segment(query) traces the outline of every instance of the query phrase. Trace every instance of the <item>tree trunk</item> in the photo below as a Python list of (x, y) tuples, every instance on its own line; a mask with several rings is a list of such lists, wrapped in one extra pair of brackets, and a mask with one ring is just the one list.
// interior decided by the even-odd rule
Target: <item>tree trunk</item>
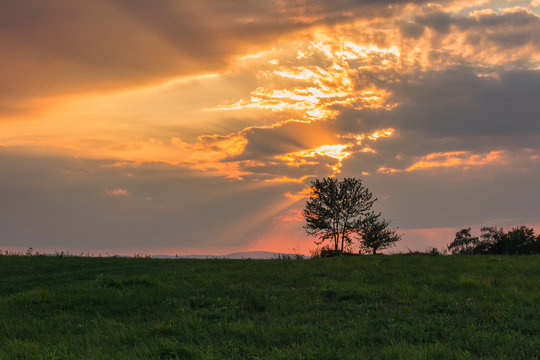
[(334, 235), (334, 241), (335, 251), (336, 253), (339, 249), (339, 234), (336, 221), (334, 218), (333, 226), (333, 230), (334, 232), (333, 237)]
[(371, 255), (376, 255), (376, 250), (378, 249), (374, 248), (373, 249), (373, 254)]

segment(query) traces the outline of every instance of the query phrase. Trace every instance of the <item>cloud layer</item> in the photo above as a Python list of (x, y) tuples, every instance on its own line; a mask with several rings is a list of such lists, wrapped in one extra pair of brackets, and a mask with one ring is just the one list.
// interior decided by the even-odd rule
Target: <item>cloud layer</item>
[[(361, 176), (380, 199), (379, 209), (410, 235), (406, 240), (409, 249), (419, 235), (418, 246), (442, 243), (440, 239), (425, 240), (457, 227), (498, 222), (502, 225), (533, 224), (538, 217), (534, 188), (540, 177), (540, 111), (536, 100), (540, 89), (540, 18), (536, 2), (469, 1), (200, 1), (195, 4), (164, 1), (158, 5), (140, 1), (101, 0), (75, 6), (63, 0), (40, 3), (7, 0), (0, 4), (0, 45), (7, 56), (0, 57), (0, 156), (3, 172), (0, 189), (3, 200), (0, 245), (11, 247), (154, 249), (240, 249), (252, 247), (309, 249), (310, 239), (303, 237), (299, 214), (308, 184), (315, 176)], [(431, 227), (446, 230), (425, 232)]]

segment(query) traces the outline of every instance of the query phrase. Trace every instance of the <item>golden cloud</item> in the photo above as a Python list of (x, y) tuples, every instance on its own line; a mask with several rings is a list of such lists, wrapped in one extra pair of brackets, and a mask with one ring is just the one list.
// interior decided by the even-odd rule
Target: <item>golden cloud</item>
[(456, 167), (464, 170), (468, 170), (472, 168), (489, 165), (503, 165), (507, 163), (507, 156), (505, 151), (501, 150), (478, 154), (475, 154), (469, 151), (463, 151), (443, 152), (433, 153), (423, 156), (408, 167), (402, 170), (393, 168), (383, 167), (378, 168), (378, 172), (383, 173), (410, 172), (429, 169), (446, 168)]

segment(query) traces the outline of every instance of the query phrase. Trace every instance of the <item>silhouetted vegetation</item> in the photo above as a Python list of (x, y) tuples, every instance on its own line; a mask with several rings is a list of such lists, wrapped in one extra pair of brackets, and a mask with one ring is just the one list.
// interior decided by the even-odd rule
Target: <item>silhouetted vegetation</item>
[(389, 228), (390, 222), (382, 218), (379, 213), (379, 215), (368, 218), (361, 227), (357, 240), (358, 240), (361, 252), (370, 253), (374, 255), (376, 254), (378, 250), (382, 250), (387, 249), (395, 245), (395, 243), (401, 240), (402, 236), (398, 234), (395, 229)]
[(410, 249), (409, 248), (407, 253), (399, 253), (399, 255), (405, 255), (424, 256), (439, 256), (445, 254), (440, 252), (437, 248), (433, 247), (428, 247), (426, 250), (422, 251), (418, 250), (414, 250), (414, 251)]
[(323, 257), (344, 256), (353, 256), (358, 255), (350, 251), (344, 251), (336, 250), (327, 246), (323, 246), (322, 248), (318, 249), (318, 251), (313, 251), (310, 256), (314, 258), (319, 257)]
[(306, 220), (305, 230), (310, 235), (318, 237), (320, 241), (314, 241), (318, 246), (328, 240), (331, 247), (324, 247), (321, 251), (320, 256), (325, 257), (344, 254), (351, 251), (353, 237), (355, 236), (362, 250), (375, 254), (377, 250), (386, 249), (402, 238), (394, 230), (389, 228), (389, 222), (372, 210), (373, 205), (377, 198), (373, 198), (372, 193), (362, 184), (362, 180), (354, 178), (346, 178), (341, 181), (334, 178), (326, 178), (322, 179), (315, 179), (311, 184), (311, 195), (302, 213)]
[(456, 233), (454, 241), (448, 245), (448, 251), (454, 254), (470, 254), (474, 253), (474, 248), (478, 245), (479, 241), (478, 237), (473, 237), (471, 234), (471, 228), (464, 228)]
[(471, 228), (465, 228), (457, 232), (454, 240), (448, 246), (448, 251), (454, 254), (511, 254), (515, 255), (524, 254), (540, 254), (540, 235), (536, 236), (533, 229), (522, 225), (507, 232), (502, 228), (496, 227), (482, 227), (480, 237), (471, 235)]

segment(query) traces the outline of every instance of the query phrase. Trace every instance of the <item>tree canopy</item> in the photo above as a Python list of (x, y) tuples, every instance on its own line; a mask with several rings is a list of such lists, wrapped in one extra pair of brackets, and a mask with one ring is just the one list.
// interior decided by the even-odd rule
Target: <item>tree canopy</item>
[(357, 239), (360, 245), (361, 251), (375, 255), (378, 250), (383, 250), (394, 246), (396, 242), (400, 241), (402, 237), (398, 234), (396, 230), (389, 227), (390, 223), (389, 221), (383, 218), (379, 214), (367, 218), (361, 228)]
[(320, 238), (315, 243), (319, 245), (328, 240), (336, 252), (343, 251), (344, 247), (352, 242), (351, 235), (359, 232), (366, 221), (375, 215), (372, 209), (374, 203), (377, 199), (373, 197), (372, 193), (365, 187), (360, 179), (352, 178), (346, 178), (341, 181), (335, 178), (324, 178), (311, 181), (311, 194), (302, 213), (306, 220), (305, 230), (308, 234)]
[(455, 239), (448, 245), (448, 249), (451, 253), (455, 254), (459, 253), (463, 254), (467, 253), (471, 254), (474, 253), (475, 248), (479, 243), (479, 238), (471, 235), (471, 228), (469, 227), (456, 232)]
[(529, 228), (522, 225), (505, 232), (503, 228), (495, 227), (482, 227), (480, 237), (475, 237), (471, 235), (471, 228), (463, 229), (456, 233), (455, 239), (448, 245), (448, 250), (454, 254), (536, 254), (540, 253), (540, 235), (536, 236), (533, 228)]

